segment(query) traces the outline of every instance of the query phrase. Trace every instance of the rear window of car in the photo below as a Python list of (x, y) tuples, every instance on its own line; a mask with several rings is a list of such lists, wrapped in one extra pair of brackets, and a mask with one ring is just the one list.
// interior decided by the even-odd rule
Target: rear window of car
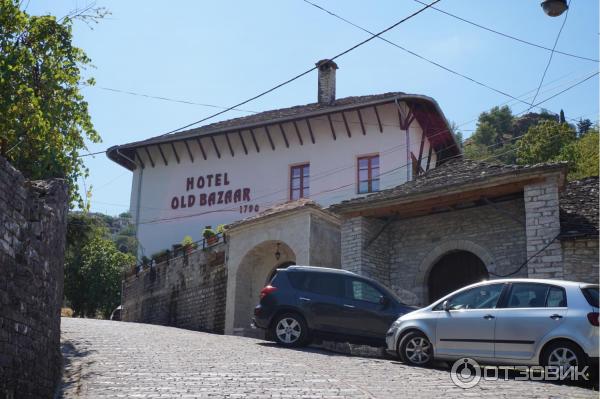
[(286, 273), (290, 282), (290, 283), (294, 289), (301, 290), (306, 290), (306, 285), (308, 273), (302, 272), (293, 272), (289, 271)]
[(594, 286), (592, 287), (586, 287), (582, 288), (582, 291), (586, 299), (590, 305), (596, 307), (600, 307), (599, 304), (599, 290), (598, 286)]
[(307, 291), (320, 295), (336, 297), (344, 297), (344, 280), (343, 276), (335, 274), (331, 274), (319, 272), (320, 273), (307, 273), (307, 280), (304, 284)]

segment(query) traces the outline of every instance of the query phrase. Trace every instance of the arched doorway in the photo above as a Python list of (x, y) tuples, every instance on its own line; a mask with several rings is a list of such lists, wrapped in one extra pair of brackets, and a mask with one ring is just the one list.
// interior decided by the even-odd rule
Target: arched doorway
[(429, 304), (449, 293), (464, 286), (478, 282), (487, 279), (489, 276), (487, 269), (483, 261), (477, 256), (470, 252), (462, 250), (457, 250), (445, 254), (437, 261), (431, 269), (428, 280)]
[[(235, 291), (235, 306), (233, 326), (236, 334), (259, 337), (261, 331), (250, 329), (251, 319), (254, 307), (258, 304), (260, 291), (269, 281), (276, 269), (280, 267), (286, 267), (296, 262), (296, 256), (293, 250), (285, 243), (281, 241), (270, 240), (260, 243), (254, 247), (245, 254), (240, 263), (236, 275), (237, 284)], [(279, 252), (279, 256), (275, 255)]]

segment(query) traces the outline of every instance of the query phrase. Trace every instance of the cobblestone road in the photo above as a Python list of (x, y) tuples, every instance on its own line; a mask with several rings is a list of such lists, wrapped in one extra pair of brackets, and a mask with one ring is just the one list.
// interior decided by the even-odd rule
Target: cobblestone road
[(63, 318), (62, 323), (62, 341), (65, 364), (62, 392), (64, 398), (134, 397), (143, 398), (166, 397), (294, 398), (433, 398), (476, 397), (545, 398), (549, 397), (572, 398), (598, 398), (598, 393), (584, 388), (563, 386), (537, 382), (506, 381), (482, 382), (475, 388), (464, 390), (453, 385), (448, 370), (409, 367), (395, 361), (341, 355), (317, 349), (291, 350), (278, 347), (268, 342), (240, 337), (215, 335), (160, 326), (95, 320)]

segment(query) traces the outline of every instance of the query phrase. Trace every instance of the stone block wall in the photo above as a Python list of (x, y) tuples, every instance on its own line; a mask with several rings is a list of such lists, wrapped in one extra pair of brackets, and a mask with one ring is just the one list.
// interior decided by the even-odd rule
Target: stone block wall
[(579, 239), (563, 240), (561, 243), (563, 252), (564, 266), (564, 279), (574, 281), (599, 284), (599, 242), (597, 238), (586, 238), (584, 239)]
[(549, 177), (542, 182), (528, 185), (524, 189), (524, 195), (526, 215), (527, 257), (533, 257), (527, 266), (529, 278), (553, 278), (560, 279), (564, 278), (562, 248), (559, 240), (555, 239), (560, 232), (558, 177), (555, 177)]
[(386, 222), (380, 219), (363, 217), (355, 217), (344, 221), (341, 228), (342, 232), (341, 250), (342, 254), (342, 269), (373, 278), (387, 285), (390, 283), (390, 235), (386, 228)]
[[(493, 206), (487, 205), (396, 221), (383, 228), (386, 222), (382, 220), (359, 217), (345, 220), (342, 225), (342, 268), (376, 279), (392, 288), (406, 303), (421, 306), (428, 303), (427, 282), (429, 270), (443, 255), (453, 250), (464, 250), (474, 253), (483, 261), (489, 271), (499, 274), (511, 272), (526, 260), (525, 214), (524, 202), (521, 198), (498, 203)], [(514, 277), (526, 277), (528, 270), (524, 269)], [(379, 237), (373, 241), (376, 234), (381, 231)]]
[(60, 377), (61, 364), (60, 345), (60, 310), (63, 297), (63, 270), (68, 202), (67, 186), (65, 180), (29, 181), (0, 156), (0, 398), (51, 398)]
[(171, 326), (193, 330), (220, 333), (224, 333), (227, 277), (227, 269), (225, 263), (225, 244), (221, 243), (207, 250), (197, 250), (188, 255), (183, 255), (149, 268), (136, 275), (128, 276), (123, 284), (122, 321), (128, 321)]

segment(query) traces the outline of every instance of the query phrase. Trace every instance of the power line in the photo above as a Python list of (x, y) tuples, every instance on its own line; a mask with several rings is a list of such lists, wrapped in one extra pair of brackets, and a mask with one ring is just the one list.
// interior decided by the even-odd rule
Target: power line
[[(599, 74), (599, 72), (594, 72), (594, 73), (545, 99), (540, 101), (533, 106), (538, 107), (542, 104), (564, 93), (585, 82)], [(311, 180), (314, 181), (340, 172), (349, 168), (353, 168), (354, 164), (344, 167), (336, 168), (329, 171), (325, 171), (319, 175), (313, 176)], [(387, 149), (384, 153), (386, 154), (401, 150), (401, 149), (406, 147), (406, 144), (400, 144), (400, 145)], [(281, 192), (287, 191), (287, 189), (282, 189), (263, 194), (255, 198), (256, 199), (264, 198)], [(413, 162), (410, 162), (380, 174), (385, 175), (394, 172), (410, 165)], [(432, 134), (430, 138), (437, 136), (446, 132), (446, 128)], [(454, 143), (442, 149), (444, 151), (456, 147), (459, 143)], [(353, 184), (353, 183), (327, 190), (327, 192), (334, 191)], [(169, 208), (142, 207), (146, 209), (166, 210)], [(104, 202), (104, 204), (127, 207), (125, 204), (113, 204)], [(491, 148), (505, 143), (488, 145), (486, 148)], [(527, 110), (524, 110), (514, 115), (518, 116), (527, 112)], [(506, 153), (498, 154), (492, 157), (497, 157), (506, 154), (511, 151), (507, 151)], [(187, 215), (188, 217), (199, 216), (202, 214), (195, 214), (193, 215)], [(226, 209), (222, 211), (235, 211), (235, 209)], [(151, 221), (153, 224), (163, 219)], [(464, 138), (461, 143), (462, 145), (468, 138)], [(461, 155), (459, 155), (447, 158), (452, 159)], [(312, 196), (318, 195), (321, 193), (313, 193)], [(519, 139), (519, 137), (510, 139), (513, 140)], [(148, 222), (144, 222), (140, 224), (150, 223)], [(213, 213), (216, 211), (212, 211), (209, 213)], [(99, 201), (94, 202), (103, 203)]]
[[(482, 29), (499, 35), (522, 43), (535, 47), (567, 56), (598, 63), (600, 60), (577, 55), (574, 54), (552, 49), (539, 44), (534, 43), (490, 28), (469, 20), (435, 7), (430, 8), (439, 12)], [(416, 2), (422, 4), (427, 4), (419, 0), (413, 0)]]
[[(377, 37), (382, 40), (391, 45), (425, 61), (449, 72), (495, 92), (528, 105), (529, 103), (501, 90), (454, 70), (439, 63), (423, 56), (398, 44), (380, 36)], [(327, 9), (308, 0), (303, 0), (304, 2), (313, 6), (318, 9), (327, 13), (369, 34), (374, 35), (371, 31)]]
[[(163, 136), (171, 134), (198, 124), (225, 113), (248, 103), (282, 87), (308, 74), (319, 67), (315, 66), (281, 83), (250, 98), (232, 106), (194, 122), (188, 124), (160, 135)], [(384, 33), (389, 31), (408, 20), (416, 16), (427, 9), (441, 1), (442, 0), (436, 0), (385, 29), (341, 52), (328, 60), (332, 61), (348, 53), (365, 44)]]
[[(230, 212), (234, 212), (239, 209), (239, 205), (234, 208), (206, 211), (193, 214), (174, 216), (176, 217), (162, 218), (140, 222), (137, 224), (150, 224), (167, 222), (184, 218), (195, 217), (204, 215), (208, 213)], [(553, 95), (535, 104), (536, 107), (575, 87), (598, 75), (600, 72), (596, 72), (584, 79)], [(351, 183), (346, 184), (321, 191), (323, 192), (312, 193), (310, 197), (314, 197), (324, 193), (338, 190), (356, 184), (353, 180)], [(382, 176), (395, 172), (411, 165), (412, 161), (384, 172), (379, 175)], [(507, 154), (516, 150), (518, 148), (512, 148), (500, 154), (496, 154), (480, 160), (482, 162), (487, 160), (494, 159)], [(445, 147), (442, 151), (447, 150), (451, 148), (456, 147), (459, 143), (455, 143)], [(283, 190), (277, 190), (271, 193), (268, 193), (259, 198), (263, 198), (269, 195), (276, 194)], [(445, 161), (462, 156), (462, 154), (458, 154), (445, 159)], [(485, 147), (487, 148), (491, 148), (500, 144), (496, 143)], [(524, 110), (515, 115), (520, 115), (528, 111)], [(510, 141), (519, 139), (521, 137), (513, 137)], [(434, 134), (440, 134), (444, 132), (441, 131)], [(427, 155), (424, 159), (428, 159)], [(279, 201), (275, 200), (272, 203)]]
[[(195, 105), (204, 107), (208, 107), (220, 109), (227, 109), (228, 107), (210, 104), (193, 102), (192, 101), (175, 99), (169, 98), (167, 97), (150, 95), (142, 93), (106, 87), (98, 86), (89, 86), (107, 91), (108, 91), (136, 96), (166, 101), (186, 104), (191, 105)], [(233, 108), (232, 110), (249, 113), (259, 113), (256, 111), (246, 110), (244, 109)]]
[(532, 100), (530, 109), (532, 108), (535, 101), (537, 97), (546, 75), (552, 61), (555, 49), (567, 20), (569, 12), (569, 6), (572, 1), (569, 0), (567, 7), (566, 13), (558, 33), (554, 42), (554, 44), (547, 63), (541, 78), (537, 91)]

